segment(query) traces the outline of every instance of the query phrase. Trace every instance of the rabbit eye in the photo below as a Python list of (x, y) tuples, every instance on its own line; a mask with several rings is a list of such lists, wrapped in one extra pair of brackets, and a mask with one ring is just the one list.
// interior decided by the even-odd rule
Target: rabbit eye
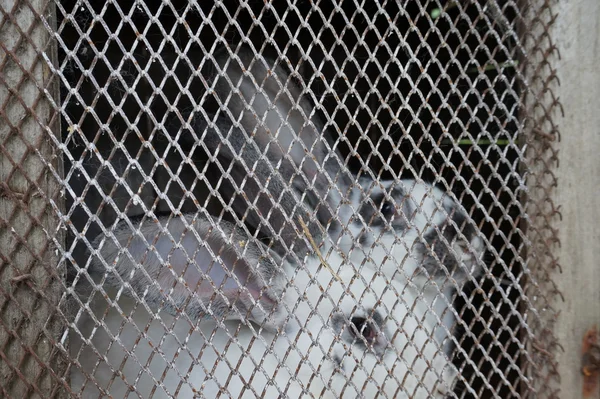
[(365, 318), (359, 317), (355, 317), (350, 320), (353, 326), (352, 330), (353, 334), (357, 337), (362, 337), (368, 343), (373, 343), (376, 338), (376, 330), (370, 322)]
[(395, 204), (390, 201), (384, 201), (381, 207), (381, 212), (386, 219), (390, 219), (393, 214), (394, 214), (395, 210)]

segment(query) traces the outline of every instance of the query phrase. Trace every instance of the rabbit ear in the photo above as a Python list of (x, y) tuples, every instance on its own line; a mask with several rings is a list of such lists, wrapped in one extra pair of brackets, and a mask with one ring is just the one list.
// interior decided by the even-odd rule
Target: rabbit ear
[[(326, 139), (322, 134), (324, 128), (308, 100), (302, 96), (302, 89), (283, 68), (275, 62), (253, 54), (250, 50), (243, 48), (235, 55), (222, 54), (216, 58), (223, 72), (216, 77), (215, 87), (220, 100), (229, 111), (225, 117), (241, 124), (242, 130), (234, 127), (224, 132), (222, 128), (223, 139), (233, 146), (233, 153), (221, 155), (228, 156), (238, 170), (237, 174), (246, 177), (256, 175), (257, 183), (262, 183), (255, 188), (265, 187), (264, 192), (278, 202), (281, 194), (280, 187), (289, 187), (295, 195), (281, 202), (281, 207), (288, 216), (296, 215), (293, 210), (301, 200), (303, 206), (312, 211), (321, 224), (325, 225), (332, 220), (332, 211), (336, 211), (351, 182), (338, 154), (329, 147)], [(273, 209), (267, 201), (257, 201), (258, 211), (266, 216)], [(205, 141), (209, 147), (221, 144), (222, 140), (209, 140), (210, 130)], [(252, 205), (256, 199), (254, 192), (243, 189)], [(258, 159), (264, 160), (265, 164), (250, 173)], [(239, 213), (247, 213), (248, 203), (235, 210)], [(218, 117), (219, 128), (228, 124), (221, 122), (223, 117)], [(271, 182), (267, 188), (261, 184), (267, 181)], [(222, 116), (227, 111), (221, 111)]]
[[(321, 134), (323, 127), (321, 122), (316, 116), (310, 102), (302, 96), (302, 90), (292, 77), (276, 61), (257, 56), (249, 48), (242, 48), (231, 58), (223, 52), (217, 60), (223, 70), (223, 75), (219, 76), (216, 83), (216, 90), (221, 100), (228, 108), (234, 121), (240, 121), (245, 132), (255, 140), (261, 152), (266, 154), (270, 160), (279, 162), (285, 159), (293, 162), (298, 172), (302, 172), (309, 184), (314, 184), (318, 187), (325, 185), (324, 176), (321, 172), (330, 149)], [(283, 175), (286, 180), (293, 176)]]
[(282, 175), (293, 175), (285, 168), (292, 168), (289, 164), (281, 164), (277, 170), (273, 164), (264, 158), (255, 141), (245, 139), (245, 133), (232, 125), (229, 120), (219, 117), (215, 128), (209, 127), (205, 121), (198, 119), (195, 124), (198, 133), (204, 143), (221, 162), (222, 167), (225, 171), (219, 190), (223, 195), (223, 199), (232, 201), (224, 205), (232, 206), (242, 220), (260, 231), (267, 237), (273, 237), (275, 250), (283, 256), (290, 250), (303, 257), (309, 248), (297, 223), (300, 218), (308, 223), (311, 234), (315, 238), (320, 237), (321, 233), (318, 223), (309, 221), (314, 219), (311, 215), (310, 206), (301, 202), (295, 190), (283, 180)]
[(117, 287), (127, 283), (136, 294), (151, 304), (166, 307), (167, 311), (176, 314), (184, 311), (193, 319), (211, 317), (279, 324), (276, 320), (278, 300), (281, 296), (286, 281), (284, 273), (276, 264), (281, 264), (280, 260), (261, 245), (249, 240), (242, 231), (225, 222), (213, 224), (209, 219), (188, 215), (174, 218), (162, 218), (157, 221), (145, 219), (133, 231), (127, 222), (119, 223), (111, 236), (97, 238), (95, 244), (102, 259), (96, 258), (91, 262), (94, 270), (105, 270), (108, 283)]

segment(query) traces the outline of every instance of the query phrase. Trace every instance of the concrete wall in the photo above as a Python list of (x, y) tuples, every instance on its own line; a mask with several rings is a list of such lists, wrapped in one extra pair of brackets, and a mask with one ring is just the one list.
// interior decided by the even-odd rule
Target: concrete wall
[[(557, 350), (558, 371), (561, 377), (561, 398), (582, 398), (581, 348), (582, 340), (587, 329), (600, 323), (600, 0), (563, 0), (552, 5), (557, 18), (550, 31), (561, 56), (554, 65), (561, 84), (555, 91), (564, 109), (564, 115), (556, 118), (562, 138), (557, 145), (559, 165), (554, 172), (558, 181), (554, 201), (561, 207), (562, 221), (556, 225), (561, 243), (557, 253), (563, 270), (562, 274), (556, 273), (554, 279), (565, 300), (557, 302), (557, 308), (560, 312), (555, 326), (558, 339), (565, 351)], [(600, 392), (597, 388), (593, 395), (587, 397), (600, 398)]]

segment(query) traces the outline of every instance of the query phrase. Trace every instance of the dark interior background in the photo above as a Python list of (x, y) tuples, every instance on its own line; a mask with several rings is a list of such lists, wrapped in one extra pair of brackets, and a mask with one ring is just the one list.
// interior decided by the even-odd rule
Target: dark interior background
[[(391, 171), (404, 178), (417, 176), (451, 190), (469, 211), (489, 243), (488, 259), (490, 275), (523, 283), (519, 257), (522, 243), (520, 193), (525, 187), (518, 168), (522, 155), (518, 145), (519, 117), (519, 90), (512, 61), (517, 58), (513, 27), (517, 13), (508, 6), (502, 8), (503, 20), (482, 12), (487, 1), (452, 2), (440, 1), (366, 2), (360, 8), (353, 2), (312, 1), (299, 0), (291, 7), (284, 2), (249, 1), (243, 8), (235, 0), (216, 4), (205, 0), (192, 7), (185, 1), (174, 1), (169, 5), (149, 0), (142, 5), (122, 0), (116, 5), (105, 2), (91, 2), (94, 9), (78, 1), (58, 2), (59, 60), (63, 74), (61, 94), (64, 113), (62, 131), (69, 153), (65, 155), (65, 179), (69, 185), (67, 209), (73, 222), (70, 243), (74, 262), (84, 268), (87, 244), (117, 217), (113, 206), (134, 217), (142, 209), (99, 157), (109, 160), (119, 177), (141, 181), (140, 167), (154, 182), (142, 184), (141, 197), (155, 212), (176, 210), (192, 212), (201, 207), (220, 214), (220, 201), (209, 195), (206, 156), (199, 148), (176, 149), (165, 136), (186, 135), (185, 124), (200, 108), (213, 113), (216, 107), (201, 77), (206, 68), (212, 68), (210, 53), (245, 42), (288, 59), (312, 91), (331, 132), (342, 139), (341, 151), (346, 157), (353, 146), (361, 157), (349, 157), (349, 167), (356, 171), (362, 168), (389, 179)], [(519, 350), (519, 289), (500, 290), (492, 278), (483, 278), (480, 290), (467, 289), (456, 302), (465, 322), (458, 334), (461, 349), (455, 358), (470, 389), (455, 392), (460, 397), (516, 397), (522, 373), (515, 367), (524, 357)], [(437, 19), (430, 18), (437, 8), (446, 9)], [(195, 192), (195, 199), (183, 196), (186, 188)], [(124, 152), (139, 161), (132, 167)], [(158, 196), (163, 191), (171, 204)], [(94, 178), (101, 189), (89, 183)], [(183, 162), (190, 155), (194, 163)]]

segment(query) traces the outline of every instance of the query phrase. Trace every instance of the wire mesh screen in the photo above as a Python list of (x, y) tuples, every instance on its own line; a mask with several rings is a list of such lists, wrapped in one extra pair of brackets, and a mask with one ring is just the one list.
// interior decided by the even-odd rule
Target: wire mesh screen
[(336, 2), (325, 1), (168, 2), (150, 1), (24, 1), (1, 6), (2, 176), (0, 299), (0, 391), (4, 396), (175, 397), (511, 398), (552, 396), (553, 363), (552, 310), (545, 299), (556, 294), (547, 272), (557, 266), (551, 250), (556, 236), (548, 221), (558, 213), (549, 198), (527, 198), (528, 186), (550, 194), (555, 132), (551, 117), (557, 102), (548, 100), (553, 75), (544, 68), (553, 49), (546, 30), (551, 17), (548, 5), (503, 0), (459, 1)]

